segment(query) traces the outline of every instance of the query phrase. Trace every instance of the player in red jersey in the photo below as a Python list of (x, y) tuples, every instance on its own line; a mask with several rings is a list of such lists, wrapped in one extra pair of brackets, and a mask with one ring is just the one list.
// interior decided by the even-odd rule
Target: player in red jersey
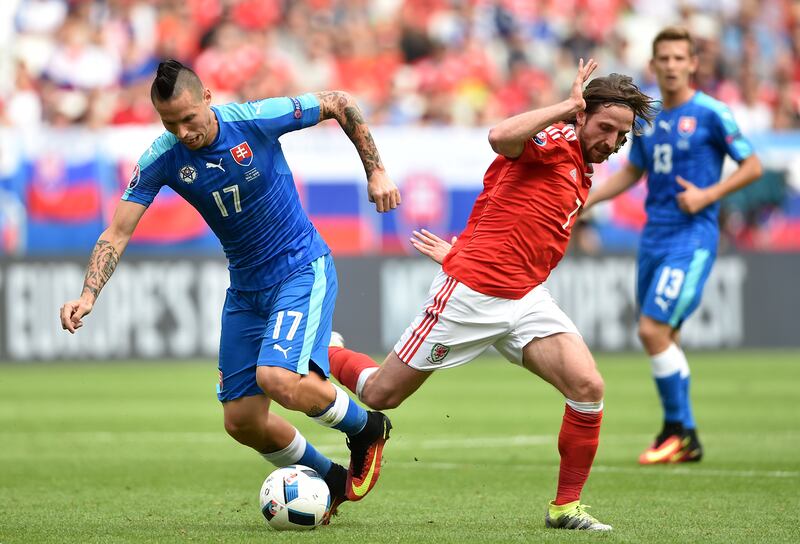
[(584, 84), (598, 65), (592, 60), (584, 64), (582, 58), (568, 100), (506, 119), (489, 131), (489, 143), (498, 155), (485, 174), (483, 192), (478, 196), (466, 227), (453, 247), (434, 237), (418, 236), (414, 246), (444, 265), (432, 283), (426, 304), (380, 367), (367, 356), (332, 344), (329, 355), (333, 375), (373, 409), (394, 408), (419, 388), (432, 371), (468, 363), (492, 345), (509, 360), (544, 378), (567, 398), (558, 444), (561, 462), (556, 500), (549, 503), (545, 518), (546, 526), (570, 529), (611, 530), (587, 513), (579, 498), (597, 450), (605, 386), (588, 349), (571, 320), (563, 313), (542, 284), (565, 253), (573, 224), (591, 186), (592, 163), (602, 162), (621, 147), (637, 116), (649, 122), (653, 114), (652, 100), (641, 92), (627, 76), (616, 74), (594, 79), (583, 90)]

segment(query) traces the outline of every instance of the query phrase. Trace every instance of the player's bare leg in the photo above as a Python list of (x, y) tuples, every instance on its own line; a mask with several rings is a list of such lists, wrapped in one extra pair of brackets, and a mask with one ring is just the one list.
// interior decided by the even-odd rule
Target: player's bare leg
[(653, 356), (666, 350), (673, 341), (674, 328), (668, 324), (657, 321), (643, 314), (639, 319), (638, 328), (638, 335), (647, 353), (651, 356)]
[(397, 407), (417, 390), (431, 376), (433, 372), (425, 372), (414, 369), (402, 362), (393, 350), (386, 358), (379, 368), (366, 379), (360, 392), (360, 397), (365, 404), (375, 407), (381, 406), (377, 409), (388, 409)]
[(596, 364), (587, 346), (579, 335), (570, 333), (561, 333), (542, 338), (537, 338), (527, 344), (523, 350), (523, 366), (554, 386), (567, 398), (579, 402), (602, 402), (604, 391), (604, 383), (597, 369)]
[(639, 337), (651, 359), (652, 371), (664, 412), (664, 421), (662, 429), (651, 446), (640, 455), (639, 460), (640, 464), (650, 464), (699, 461), (702, 457), (702, 446), (698, 440), (689, 397), (690, 374), (687, 360), (679, 344), (679, 331), (668, 324), (660, 322), (643, 314), (639, 321)]
[(292, 441), (296, 433), (296, 429), (287, 421), (278, 415), (269, 413), (270, 399), (263, 395), (255, 395), (240, 398), (223, 403), (224, 421), (225, 429), (229, 435), (242, 444), (250, 447), (263, 454), (283, 449)]
[(367, 355), (340, 347), (333, 347), (328, 349), (331, 363), (331, 371), (340, 382), (357, 395), (364, 404), (376, 410), (383, 410), (397, 407), (417, 390), (432, 373), (416, 370), (401, 361), (393, 350), (380, 366)]
[(255, 395), (228, 401), (223, 404), (225, 430), (237, 441), (256, 450), (269, 462), (278, 467), (299, 464), (309, 466), (321, 474), (330, 488), (333, 497), (343, 497), (346, 491), (345, 487), (347, 471), (343, 466), (333, 463), (314, 448), (293, 425), (280, 416), (269, 412), (270, 399), (263, 395)]
[(336, 390), (330, 382), (313, 371), (305, 375), (300, 374), (282, 367), (258, 366), (256, 373), (257, 382), (267, 396), (285, 408), (290, 410), (299, 411), (311, 416), (318, 414), (336, 399)]
[(603, 404), (604, 384), (591, 354), (580, 336), (572, 333), (561, 333), (531, 341), (523, 350), (523, 363), (525, 367), (556, 387), (567, 399), (558, 444), (561, 459), (556, 499), (548, 505), (545, 520), (546, 527), (600, 531), (611, 530), (611, 526), (601, 523), (586, 512), (585, 506), (580, 504), (580, 494), (589, 474), (598, 446)]

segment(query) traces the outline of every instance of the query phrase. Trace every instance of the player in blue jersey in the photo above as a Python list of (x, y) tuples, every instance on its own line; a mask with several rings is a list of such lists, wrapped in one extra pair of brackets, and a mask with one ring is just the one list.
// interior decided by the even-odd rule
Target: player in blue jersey
[[(690, 373), (686, 357), (679, 343), (680, 326), (699, 304), (703, 288), (716, 256), (719, 235), (718, 216), (720, 198), (760, 178), (761, 166), (750, 144), (741, 133), (730, 111), (725, 105), (690, 86), (690, 80), (697, 67), (698, 60), (691, 35), (682, 28), (670, 27), (661, 31), (653, 41), (651, 67), (656, 76), (662, 96), (662, 108), (653, 124), (640, 136), (634, 136), (628, 164), (589, 195), (585, 208), (622, 193), (647, 173), (646, 224), (641, 238), (638, 258), (637, 297), (640, 312), (638, 334), (651, 359), (652, 370), (664, 411), (664, 424), (654, 443), (638, 459), (643, 464), (698, 461), (703, 457), (689, 398)], [(723, 162), (727, 154), (740, 165), (731, 175), (720, 181)]]
[[(141, 157), (109, 227), (100, 235), (90, 258), (81, 296), (61, 306), (62, 327), (72, 333), (82, 325), (100, 292), (113, 273), (141, 217), (162, 186), (169, 186), (196, 208), (220, 240), (229, 262), (230, 284), (223, 309), (219, 362), (218, 398), (223, 404), (225, 430), (236, 440), (256, 450), (276, 466), (300, 464), (315, 468), (328, 482), (333, 498), (332, 511), (344, 500), (360, 500), (374, 486), (379, 474), (382, 450), (392, 424), (382, 412), (367, 412), (329, 380), (328, 346), (338, 282), (329, 249), (304, 212), (278, 138), (287, 132), (305, 128), (327, 119), (336, 119), (359, 153), (366, 172), (368, 197), (382, 213), (400, 205), (400, 193), (387, 175), (362, 113), (350, 95), (339, 91), (307, 94), (294, 98), (271, 98), (243, 104), (211, 105), (211, 94), (193, 71), (176, 61), (160, 63), (150, 96), (166, 130)], [(268, 410), (272, 399), (285, 408), (303, 412), (322, 425), (344, 431), (351, 452), (350, 467), (346, 470), (317, 451), (289, 422)]]

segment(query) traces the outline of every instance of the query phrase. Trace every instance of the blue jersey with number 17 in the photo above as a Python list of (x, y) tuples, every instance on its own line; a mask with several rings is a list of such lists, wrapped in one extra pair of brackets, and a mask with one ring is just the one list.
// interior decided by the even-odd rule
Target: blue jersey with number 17
[(313, 94), (308, 94), (293, 98), (270, 98), (254, 102), (213, 106), (219, 127), (218, 135), (210, 145), (192, 152), (172, 134), (165, 131), (139, 159), (129, 185), (121, 199), (148, 206), (163, 185), (170, 187), (197, 209), (221, 242), (229, 263), (231, 288), (252, 291), (270, 287), (321, 256), (329, 253), (329, 249), (302, 209), (292, 175), (278, 139), (284, 133), (314, 125), (319, 121), (319, 102)]
[(674, 232), (677, 227), (693, 227), (688, 230), (703, 231), (715, 236), (718, 231), (719, 204), (715, 203), (693, 215), (684, 212), (678, 207), (676, 195), (684, 190), (676, 181), (677, 175), (703, 189), (719, 182), (725, 154), (729, 155), (739, 163), (753, 153), (752, 146), (741, 133), (728, 107), (698, 90), (689, 101), (675, 108), (659, 112), (651, 126), (647, 127), (642, 135), (634, 136), (629, 159), (634, 166), (647, 172), (647, 196), (645, 206), (648, 217), (646, 231), (643, 236), (655, 235), (661, 225)]

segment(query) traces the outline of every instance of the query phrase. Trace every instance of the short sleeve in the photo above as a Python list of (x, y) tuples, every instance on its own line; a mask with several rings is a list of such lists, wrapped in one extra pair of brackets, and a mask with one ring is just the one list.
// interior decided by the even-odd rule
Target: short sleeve
[(740, 162), (753, 154), (753, 149), (751, 143), (744, 136), (741, 132), (730, 110), (727, 106), (722, 105), (718, 110), (712, 112), (712, 119), (713, 133), (715, 140), (722, 149), (736, 161)]
[(276, 139), (285, 133), (309, 127), (318, 123), (320, 115), (319, 111), (320, 105), (318, 100), (314, 94), (309, 93), (294, 97), (284, 97), (268, 98), (258, 101), (250, 102), (240, 105), (246, 110), (245, 114), (256, 122), (257, 126), (269, 136)]
[(648, 170), (644, 142), (643, 138), (635, 133), (632, 137), (632, 142), (629, 154), (629, 162), (635, 166), (638, 169), (643, 171)]
[(165, 155), (177, 141), (173, 136), (167, 133), (155, 141), (148, 150), (140, 157), (135, 166), (125, 191), (122, 196), (122, 200), (138, 203), (147, 206), (151, 204), (159, 190), (166, 182), (164, 171)]
[(536, 134), (535, 136), (526, 141), (522, 154), (515, 160), (530, 163), (540, 163), (544, 164), (559, 160), (560, 150), (559, 140), (562, 142), (567, 142), (567, 138), (561, 129), (551, 126)]

